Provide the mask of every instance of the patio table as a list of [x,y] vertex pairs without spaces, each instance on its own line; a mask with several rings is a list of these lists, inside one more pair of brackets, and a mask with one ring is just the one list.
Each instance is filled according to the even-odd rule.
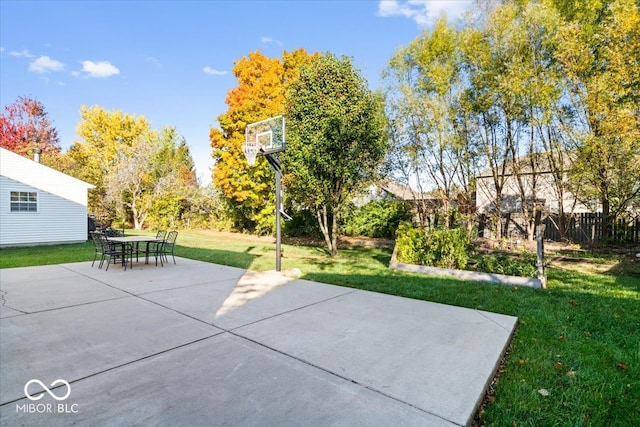
[[112,242],[124,244],[128,243],[135,244],[136,260],[138,260],[139,248],[139,243],[146,243],[145,252],[145,264],[148,264],[149,252],[149,245],[152,243],[161,243],[164,241],[151,236],[120,236],[118,237],[108,237],[108,241]]

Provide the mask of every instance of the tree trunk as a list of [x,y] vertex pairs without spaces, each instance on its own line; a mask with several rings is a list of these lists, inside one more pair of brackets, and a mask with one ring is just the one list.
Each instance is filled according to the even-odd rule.
[[330,249],[330,255],[333,257],[337,255],[337,248],[338,230],[337,213],[333,211],[332,220],[332,228],[331,239],[332,243]]
[[610,202],[608,196],[604,193],[602,199],[602,243],[607,244],[613,235],[612,228],[612,220],[610,210]]
[[335,256],[337,253],[337,247],[334,242],[336,241],[337,237],[337,222],[334,215],[332,222],[331,232],[329,228],[328,213],[326,205],[321,206],[323,207],[316,207],[316,214],[320,228],[323,234],[328,251],[331,256]]

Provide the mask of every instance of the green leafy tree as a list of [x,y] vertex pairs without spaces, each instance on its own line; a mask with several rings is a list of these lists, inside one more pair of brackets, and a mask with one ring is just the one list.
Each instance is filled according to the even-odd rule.
[[155,225],[164,228],[175,228],[178,224],[183,212],[188,209],[189,197],[197,188],[193,163],[185,142],[179,138],[174,128],[165,128],[159,132],[152,131],[138,140],[130,151],[121,151],[105,180],[106,195],[105,202],[110,203],[122,218],[130,218],[135,229],[142,229],[146,221],[151,215]]
[[286,94],[287,134],[287,151],[282,155],[287,192],[297,204],[313,209],[325,239],[329,253],[333,256],[337,254],[338,220],[341,210],[352,194],[376,177],[387,150],[386,120],[381,96],[370,91],[365,80],[353,66],[349,58],[338,58],[329,53],[315,57],[308,65],[301,67],[299,79],[291,84]]
[[[500,4],[487,4],[477,10],[475,25],[464,30],[462,46],[464,68],[468,79],[468,87],[462,104],[469,107],[462,109],[471,112],[466,118],[477,130],[478,152],[482,154],[482,165],[489,182],[483,180],[476,189],[479,194],[492,198],[492,213],[495,237],[501,239],[503,230],[502,215],[505,211],[518,211],[526,225],[524,231],[529,239],[533,239],[536,219],[541,207],[536,203],[542,182],[541,173],[548,173],[550,164],[563,171],[559,162],[567,157],[553,156],[554,161],[542,161],[544,155],[559,139],[549,132],[554,126],[555,115],[563,110],[558,107],[563,87],[558,67],[554,60],[555,35],[559,20],[558,15],[547,2],[525,2],[507,1]],[[507,189],[518,196],[508,204],[505,195]],[[552,175],[563,181],[564,175],[552,170]]]
[[578,10],[572,10],[570,1],[556,1],[566,20],[560,29],[557,57],[567,78],[569,91],[577,121],[577,155],[571,179],[582,188],[583,202],[597,200],[602,210],[605,236],[611,236],[613,219],[632,207],[640,206],[640,8],[635,0],[597,1],[591,0]]
[[[409,185],[413,177],[420,194],[436,188],[443,201],[444,218],[447,224],[452,203],[462,195],[470,194],[473,174],[477,156],[471,132],[460,119],[464,111],[460,99],[465,89],[462,72],[461,35],[454,27],[447,25],[446,18],[440,18],[432,30],[427,30],[408,45],[396,51],[385,73],[387,111],[390,119],[393,148],[389,157],[392,169],[404,184]],[[418,212],[422,226],[427,226],[429,206],[423,197],[417,197]]]

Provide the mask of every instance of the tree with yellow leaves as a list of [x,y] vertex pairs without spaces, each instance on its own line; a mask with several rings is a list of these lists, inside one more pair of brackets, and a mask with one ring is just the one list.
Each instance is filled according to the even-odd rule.
[[226,102],[229,107],[228,111],[217,118],[221,129],[211,128],[210,137],[215,165],[213,172],[213,183],[223,194],[228,206],[230,217],[235,227],[254,230],[261,234],[271,232],[275,224],[273,214],[275,207],[273,175],[266,161],[259,159],[254,167],[249,167],[240,146],[245,140],[245,126],[251,123],[282,114],[284,110],[286,88],[298,78],[300,66],[309,62],[312,57],[303,48],[292,52],[283,52],[282,58],[268,58],[259,51],[253,52],[235,62],[233,71],[239,85],[228,92]]

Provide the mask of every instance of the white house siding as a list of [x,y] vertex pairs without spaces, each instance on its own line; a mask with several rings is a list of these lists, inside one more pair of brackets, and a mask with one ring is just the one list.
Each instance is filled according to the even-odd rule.
[[[32,244],[87,241],[87,212],[86,201],[84,205],[67,200],[52,194],[21,183],[5,177],[0,177],[0,215],[1,219],[0,232],[0,246],[8,246]],[[10,212],[10,191],[36,192],[38,197],[38,212]]]
[[[87,237],[87,191],[94,186],[87,183],[1,148],[0,149],[0,247],[6,246],[29,245],[47,243],[66,243],[86,241]],[[38,198],[38,212],[10,212],[10,195],[12,191],[35,192]]]

